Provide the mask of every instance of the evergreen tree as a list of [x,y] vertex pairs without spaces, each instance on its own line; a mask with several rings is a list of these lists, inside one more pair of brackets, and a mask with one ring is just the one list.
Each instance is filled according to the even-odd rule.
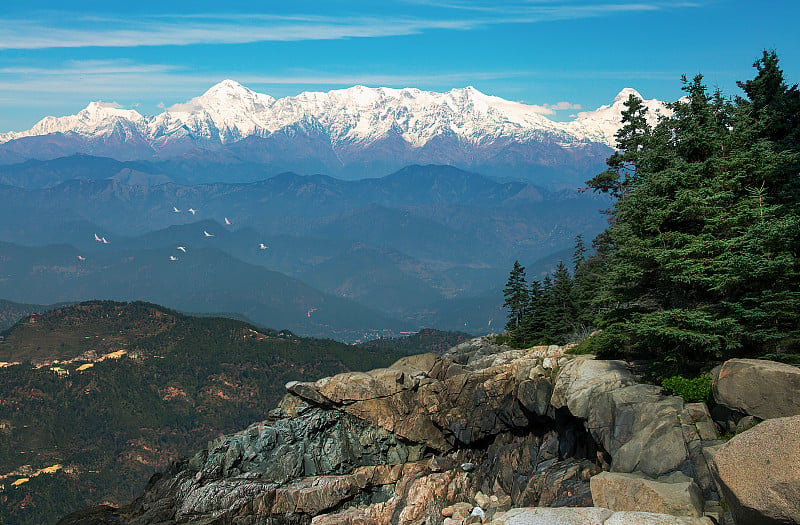
[[555,344],[558,337],[557,326],[557,307],[553,292],[554,282],[550,275],[546,275],[541,283],[541,290],[535,314],[538,318],[539,329],[538,333],[534,334],[539,344]]
[[506,330],[515,338],[523,323],[524,316],[529,303],[528,290],[525,274],[525,268],[517,261],[515,261],[507,282],[503,291],[505,300],[503,306],[508,309],[508,317],[506,325]]
[[800,94],[797,84],[787,87],[781,70],[778,65],[778,56],[774,50],[770,51],[765,50],[761,58],[756,61],[753,65],[759,73],[754,79],[736,83],[746,93],[747,99],[738,99],[739,104],[746,108],[749,116],[760,124],[758,132],[759,136],[777,142],[780,148],[796,148],[800,138]]
[[573,265],[573,276],[577,273],[579,268],[586,259],[587,249],[584,242],[581,234],[577,234],[575,242],[575,246],[572,259]]
[[517,347],[525,347],[538,344],[538,335],[541,329],[540,323],[541,319],[537,313],[541,299],[541,284],[534,279],[530,284],[527,295],[528,297],[528,302],[524,309],[521,323],[519,328],[512,333],[512,343]]
[[593,273],[593,266],[587,258],[587,249],[581,235],[577,235],[573,259],[573,298],[575,311],[574,330],[581,339],[590,333],[593,323],[593,309],[592,300],[596,293],[596,277]]
[[607,159],[608,169],[587,182],[587,185],[597,192],[607,193],[618,198],[630,187],[636,177],[636,168],[640,161],[640,154],[646,144],[650,134],[650,127],[646,120],[648,110],[641,99],[632,94],[624,103],[625,108],[622,112],[622,126],[615,135],[617,150],[612,156]]
[[[635,138],[639,146],[626,168],[634,172],[611,191],[619,197],[610,213],[610,225],[605,234],[605,273],[599,288],[603,311],[600,322],[615,342],[627,340],[629,349],[637,354],[652,355],[679,368],[733,355],[758,355],[766,351],[783,351],[797,344],[800,334],[796,312],[800,304],[800,281],[798,267],[800,160],[796,144],[787,139],[797,130],[795,104],[797,89],[786,87],[775,56],[767,53],[756,63],[759,73],[755,80],[741,84],[750,100],[726,101],[719,92],[709,95],[701,76],[683,82],[687,97],[671,105],[673,116],[663,120],[652,130],[645,129]],[[623,151],[608,159],[612,171],[617,169]],[[592,180],[587,184],[601,190]]]
[[578,315],[573,281],[566,264],[560,261],[553,274],[553,279],[551,307],[553,311],[550,316],[551,324],[549,331],[553,336],[552,342],[562,344],[566,342],[566,338],[577,329],[577,319]]

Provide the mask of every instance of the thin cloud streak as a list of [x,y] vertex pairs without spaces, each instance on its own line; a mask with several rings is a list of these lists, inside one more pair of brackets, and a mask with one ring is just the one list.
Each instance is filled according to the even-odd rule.
[[6,28],[0,35],[0,49],[31,49],[105,47],[178,46],[196,44],[240,44],[271,41],[332,40],[347,38],[362,38],[410,35],[433,29],[471,29],[476,22],[457,20],[418,20],[405,18],[391,19],[368,18],[307,20],[291,18],[282,18],[262,20],[252,17],[238,17],[221,15],[222,22],[210,19],[206,22],[187,23],[184,19],[178,18],[173,21],[149,20],[132,23],[127,20],[108,19],[104,22],[113,28],[98,30],[91,28],[63,28],[51,22],[32,22],[23,20],[7,21]]
[[[332,40],[350,38],[372,38],[413,35],[433,30],[451,30],[462,31],[500,24],[519,24],[607,16],[627,12],[655,11],[672,7],[657,3],[614,3],[595,5],[581,5],[559,2],[555,3],[508,3],[472,11],[479,16],[464,17],[462,4],[453,3],[445,4],[448,11],[460,11],[458,17],[437,17],[375,16],[339,17],[308,15],[279,15],[211,13],[161,15],[148,16],[135,20],[100,15],[84,16],[51,16],[49,20],[5,20],[0,35],[0,49],[31,49],[105,47],[178,46],[198,44],[241,44],[272,41],[293,41]],[[96,29],[100,23],[109,29]]]

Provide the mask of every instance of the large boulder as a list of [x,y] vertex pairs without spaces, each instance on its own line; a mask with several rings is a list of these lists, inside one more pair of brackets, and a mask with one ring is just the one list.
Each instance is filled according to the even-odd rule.
[[645,525],[714,525],[710,519],[699,517],[680,517],[662,514],[644,512],[628,511],[614,512],[608,509],[596,507],[583,508],[579,507],[567,508],[537,508],[515,508],[495,517],[489,524],[494,525]]
[[552,392],[551,403],[554,408],[567,407],[572,415],[576,417],[586,419],[593,401],[600,394],[629,385],[635,384],[635,380],[624,361],[618,361],[596,360],[590,357],[582,357],[569,361],[559,372]]
[[683,411],[684,405],[682,398],[662,395],[660,387],[638,384],[608,391],[594,397],[592,404],[587,409],[586,427],[595,439],[612,457],[611,470],[617,472],[630,472],[639,471],[650,476],[658,476],[678,470],[689,472],[693,469],[681,423],[680,415]]
[[638,511],[681,516],[702,517],[703,499],[699,488],[693,479],[679,472],[654,480],[639,473],[620,473],[604,472],[592,477],[590,481],[592,497],[595,506],[608,508],[615,511]]
[[767,420],[735,437],[717,449],[712,459],[712,472],[728,504],[737,525],[760,525],[800,523],[800,416]]
[[766,360],[748,359],[732,359],[724,363],[714,375],[712,386],[713,394],[716,402],[731,409],[763,419],[800,415],[800,367]]

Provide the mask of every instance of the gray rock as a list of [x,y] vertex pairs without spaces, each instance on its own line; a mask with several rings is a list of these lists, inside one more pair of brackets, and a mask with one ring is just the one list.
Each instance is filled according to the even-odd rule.
[[736,433],[738,434],[748,430],[758,424],[761,420],[753,416],[748,415],[739,420],[736,426]]
[[683,400],[677,397],[663,395],[660,388],[652,385],[633,385],[605,392],[594,397],[593,402],[587,409],[586,428],[612,457],[611,470],[617,472],[630,472],[639,471],[654,477],[678,470],[692,472],[692,467],[679,416],[683,409]]
[[539,416],[545,416],[548,412],[553,389],[551,382],[545,376],[540,376],[525,380],[519,384],[517,392],[517,398],[522,406],[530,412]]
[[800,416],[767,420],[735,437],[717,449],[712,458],[712,472],[730,508],[737,525],[800,523]]
[[680,416],[682,428],[686,445],[693,468],[693,476],[706,499],[718,499],[707,459],[704,454],[704,447],[714,444],[718,442],[718,436],[716,427],[704,402],[686,404]]
[[590,507],[578,508],[545,508],[530,507],[526,508],[513,508],[502,514],[496,515],[491,523],[493,525],[601,525],[614,513],[607,509]]
[[475,470],[476,467],[474,463],[469,462],[465,462],[461,464],[461,469],[466,472],[470,472],[474,470]]
[[308,476],[350,473],[356,466],[396,464],[419,460],[422,447],[406,444],[386,430],[338,411],[312,408],[301,417],[276,421],[271,424],[258,423],[241,432],[210,442],[207,450],[203,451],[149,489],[142,498],[134,502],[132,524],[142,524],[162,521],[167,508],[179,518],[198,515],[217,516],[237,508],[274,489],[277,485]]
[[709,518],[681,517],[643,512],[613,512],[609,509],[594,507],[587,508],[515,508],[495,517],[489,525],[713,525]]
[[621,473],[603,472],[591,478],[591,492],[595,506],[608,508],[614,511],[635,511],[694,517],[702,516],[703,499],[699,488],[692,479],[679,472],[654,480],[639,473]]
[[485,518],[485,513],[481,507],[479,506],[475,506],[472,510],[470,514],[470,516],[477,516],[481,518]]
[[582,356],[567,363],[559,372],[554,385],[550,404],[555,408],[567,407],[573,416],[585,419],[589,416],[589,409],[597,395],[636,383],[633,376],[624,361],[601,361]]
[[616,512],[604,522],[604,525],[698,525],[714,525],[710,519],[705,517],[682,517],[644,512],[630,511],[623,511],[621,512]]
[[748,359],[733,359],[724,363],[712,381],[713,394],[717,403],[763,420],[773,418],[800,415],[800,368],[790,365],[766,360]]

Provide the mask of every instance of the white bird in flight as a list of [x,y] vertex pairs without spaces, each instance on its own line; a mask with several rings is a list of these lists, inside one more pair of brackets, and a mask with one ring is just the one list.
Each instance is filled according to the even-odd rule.
[[181,211],[178,208],[173,206],[173,211],[174,213],[178,213]]
[[102,242],[102,238],[100,237],[95,233],[94,236],[95,241],[100,242]]
[[232,223],[226,216],[224,219],[225,225],[231,225]]
[[212,234],[204,230],[204,232],[203,232],[206,238],[207,237],[212,237],[215,235],[213,234]]
[[170,261],[176,261],[178,260],[176,256],[172,255],[169,258]]
[[81,261],[82,261],[86,260],[84,256],[78,255],[77,258]]
[[107,244],[110,242],[106,240],[104,236],[103,238],[102,236],[101,241],[103,244]]
[[259,245],[259,249],[262,250],[264,250],[268,248],[264,243],[260,243]]
[[311,318],[311,314],[317,310],[317,308],[311,308],[307,313],[307,317]]
[[183,246],[178,246],[177,249],[185,253],[186,252],[186,248]]
[[194,208],[189,208],[187,211],[193,215],[195,215],[197,211],[197,210],[192,209]]

